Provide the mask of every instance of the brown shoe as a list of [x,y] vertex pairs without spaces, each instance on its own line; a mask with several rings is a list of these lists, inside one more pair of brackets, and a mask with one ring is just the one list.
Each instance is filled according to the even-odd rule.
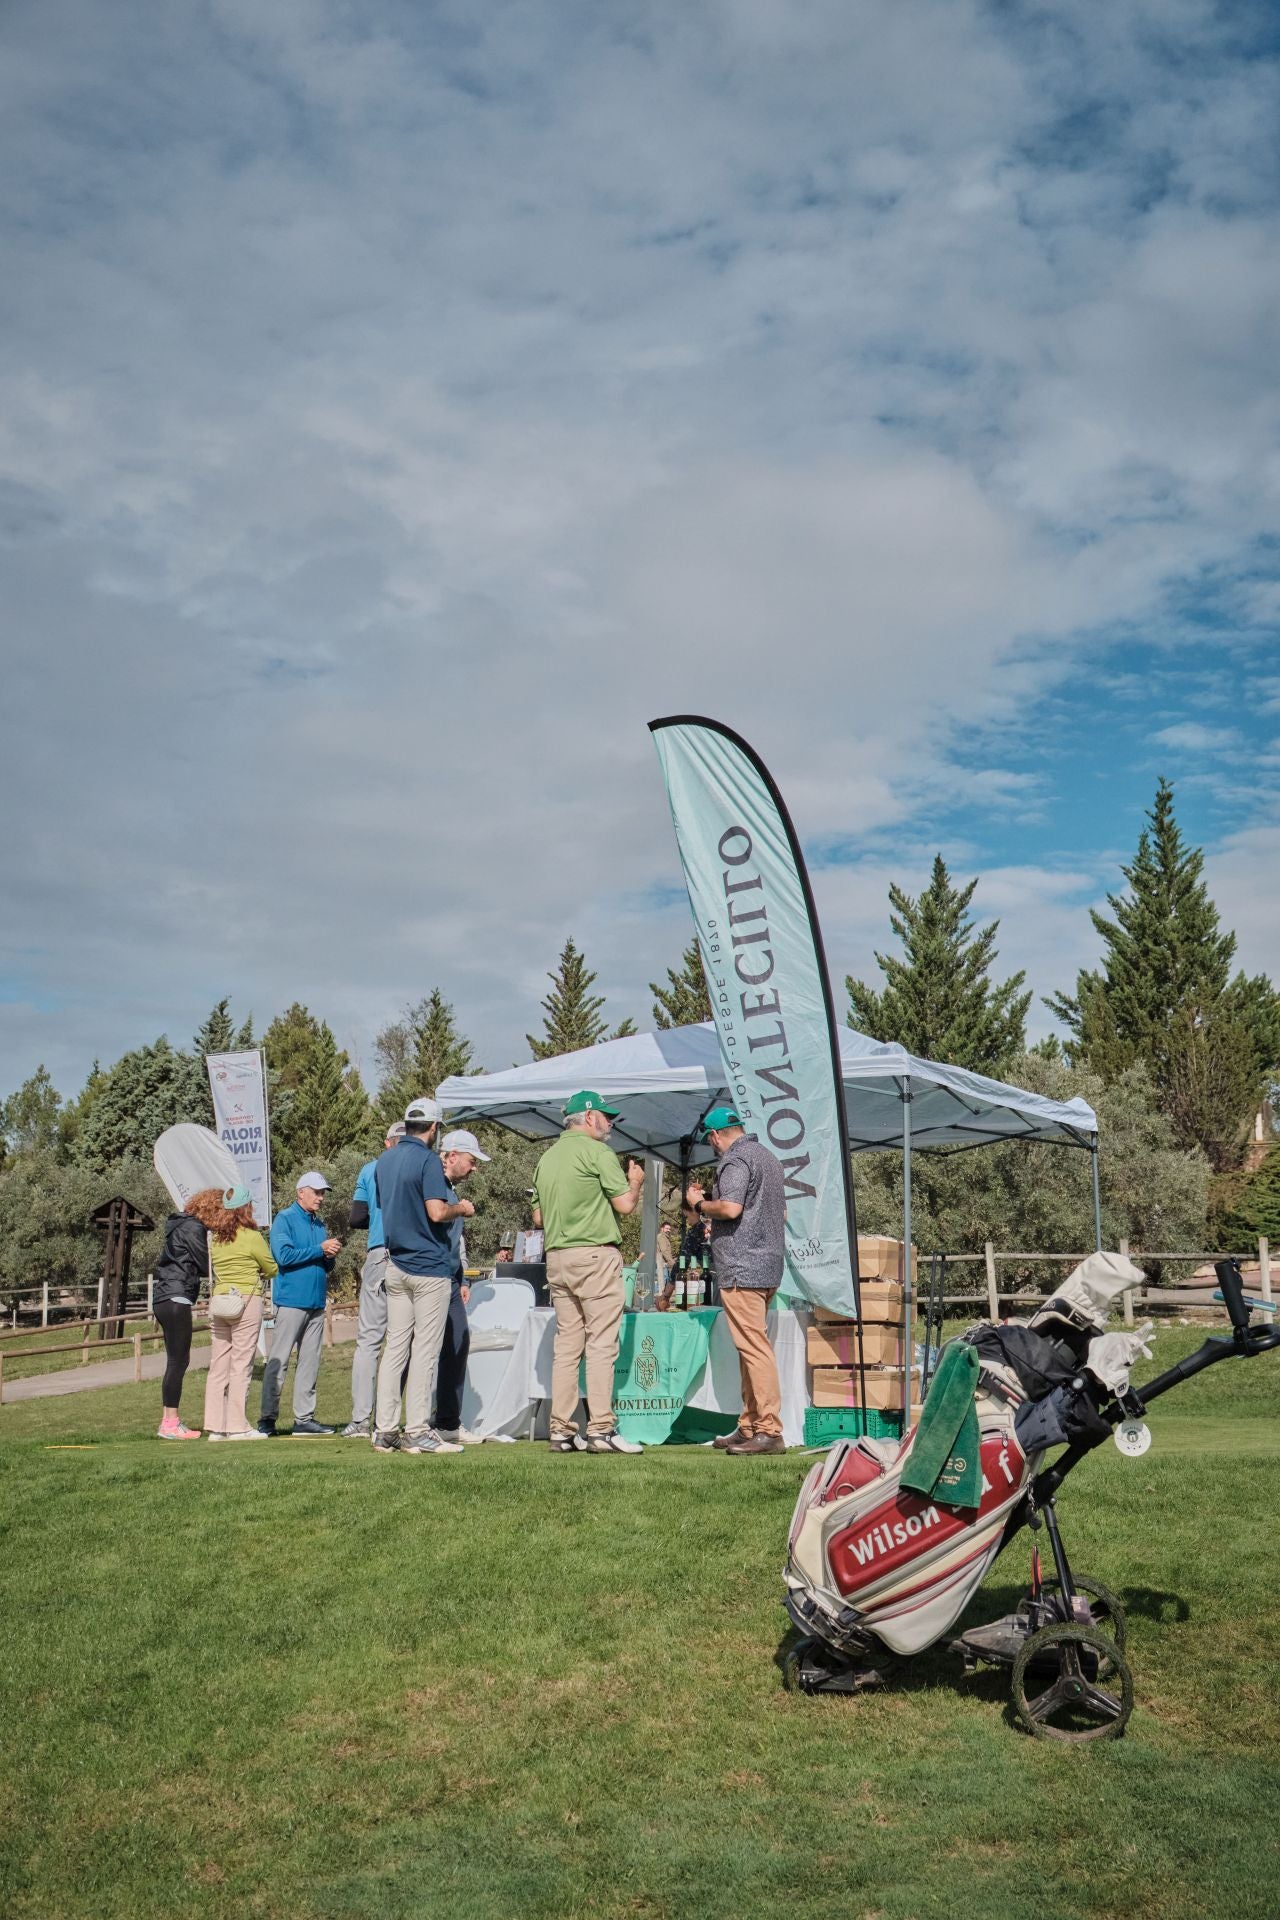
[[713,1440],[712,1444],[715,1449],[723,1451],[749,1439],[750,1435],[746,1434],[739,1426],[729,1433],[716,1436]]
[[781,1435],[758,1434],[748,1439],[735,1442],[726,1448],[726,1452],[734,1455],[751,1454],[781,1454],[786,1452],[785,1443]]

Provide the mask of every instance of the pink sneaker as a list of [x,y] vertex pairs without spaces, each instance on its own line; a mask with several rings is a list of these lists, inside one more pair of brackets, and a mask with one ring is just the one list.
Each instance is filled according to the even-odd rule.
[[201,1432],[184,1426],[179,1418],[171,1418],[165,1417],[157,1431],[157,1437],[166,1440],[195,1440],[201,1437]]

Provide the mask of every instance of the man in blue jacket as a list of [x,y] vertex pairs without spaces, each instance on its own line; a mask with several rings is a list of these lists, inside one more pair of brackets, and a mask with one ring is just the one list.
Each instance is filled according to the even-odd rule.
[[[387,1250],[375,1180],[376,1159],[362,1166],[356,1182],[349,1224],[354,1230],[367,1229],[367,1248],[360,1279],[355,1347],[352,1368],[352,1415],[340,1437],[370,1439],[378,1361],[387,1328],[385,1277]],[[393,1150],[405,1135],[404,1121],[396,1121],[388,1130],[385,1139],[386,1150]]]
[[298,1351],[293,1390],[294,1437],[330,1436],[335,1430],[315,1421],[316,1389],[323,1342],[324,1313],[329,1275],[342,1242],[330,1234],[318,1214],[323,1196],[331,1186],[319,1172],[306,1172],[297,1183],[297,1201],[277,1215],[270,1233],[271,1251],[280,1269],[273,1286],[276,1323],[264,1373],[259,1424],[259,1431],[274,1436],[283,1378],[295,1345]]

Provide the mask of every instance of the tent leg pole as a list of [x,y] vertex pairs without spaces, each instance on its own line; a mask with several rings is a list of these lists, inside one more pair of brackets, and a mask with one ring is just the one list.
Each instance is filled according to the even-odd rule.
[[1091,1150],[1092,1186],[1095,1232],[1095,1247],[1100,1252],[1103,1247],[1098,1144],[1096,1138]]
[[911,1400],[911,1370],[913,1351],[913,1306],[911,1276],[912,1214],[911,1111],[911,1081],[908,1075],[903,1081],[903,1244],[902,1265],[903,1287],[903,1359],[902,1366],[903,1434],[907,1432],[910,1422]]

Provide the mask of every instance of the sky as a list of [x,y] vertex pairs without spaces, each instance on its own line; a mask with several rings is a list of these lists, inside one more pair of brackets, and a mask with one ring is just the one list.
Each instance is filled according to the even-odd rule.
[[324,1017],[368,1074],[379,1027],[438,984],[488,1067],[519,1061],[565,935],[585,949],[612,1017],[651,1021],[649,982],[675,963],[691,929],[648,719],[702,711],[744,733],[773,771],[804,839],[836,986],[889,944],[888,884],[918,890],[939,850],[999,928],[1000,967],[1049,994],[1098,955],[1092,924],[1165,774],[1246,967],[1280,974],[1280,15],[1268,4],[1093,0],[656,0],[628,5],[214,0],[7,0],[0,39],[0,1095],[44,1062],[65,1095],[101,1060],[166,1033],[183,1044],[217,998],[260,1023],[296,998]]

